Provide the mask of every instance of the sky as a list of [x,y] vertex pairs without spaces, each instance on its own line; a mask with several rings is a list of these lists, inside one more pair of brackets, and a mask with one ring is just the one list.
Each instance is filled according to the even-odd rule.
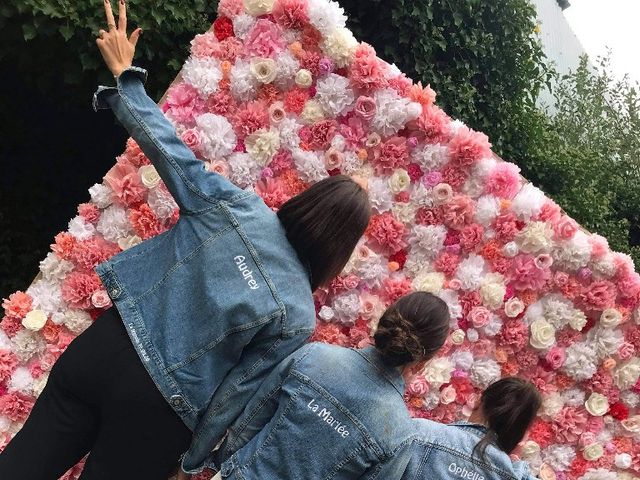
[[640,26],[638,22],[640,18],[640,0],[570,0],[571,6],[564,11],[565,16],[588,54],[593,58],[605,54],[607,46],[612,50],[611,67],[614,74],[621,77],[627,72],[632,80],[640,82]]

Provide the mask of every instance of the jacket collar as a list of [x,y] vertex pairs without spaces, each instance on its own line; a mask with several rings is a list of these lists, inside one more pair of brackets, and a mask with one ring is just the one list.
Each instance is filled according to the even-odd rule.
[[385,364],[382,356],[374,346],[367,346],[366,348],[354,350],[359,354],[379,372],[386,380],[392,384],[399,394],[400,396],[404,396],[405,386],[404,380],[400,371],[395,367],[391,367]]
[[463,429],[473,431],[482,435],[486,434],[488,430],[486,426],[481,424],[467,422],[465,421],[454,422],[448,425],[458,427]]

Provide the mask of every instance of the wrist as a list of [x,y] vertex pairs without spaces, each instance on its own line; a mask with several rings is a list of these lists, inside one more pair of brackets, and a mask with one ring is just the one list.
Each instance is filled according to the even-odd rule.
[[120,65],[111,69],[111,71],[115,79],[117,79],[120,75],[120,74],[126,70],[131,67],[131,64],[127,65]]

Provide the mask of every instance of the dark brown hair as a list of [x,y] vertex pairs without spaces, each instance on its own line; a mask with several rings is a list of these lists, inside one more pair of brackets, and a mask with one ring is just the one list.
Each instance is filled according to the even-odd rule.
[[445,302],[439,298],[427,292],[414,292],[399,299],[386,310],[380,319],[374,338],[375,346],[383,356],[387,364],[391,366],[400,366],[416,361],[427,360],[434,356],[444,343],[448,335],[450,318],[448,308]]
[[537,414],[542,402],[541,397],[535,386],[529,382],[517,377],[506,377],[490,385],[482,394],[480,402],[480,408],[488,429],[487,434],[475,447],[484,456],[487,445],[493,444],[507,453],[511,453],[522,439]]
[[371,214],[371,210],[367,193],[360,185],[347,176],[337,175],[318,182],[302,193],[292,198],[283,205],[278,212],[278,216],[286,231],[287,238],[296,251],[301,261],[309,266],[311,276],[311,282],[313,290],[320,286],[325,285],[342,271],[368,224]]

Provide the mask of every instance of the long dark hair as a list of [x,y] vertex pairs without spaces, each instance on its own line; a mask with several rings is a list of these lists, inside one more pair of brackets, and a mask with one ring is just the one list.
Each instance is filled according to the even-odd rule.
[[493,444],[507,453],[511,453],[523,438],[530,425],[536,416],[542,402],[541,397],[535,386],[531,383],[516,377],[506,377],[489,386],[482,394],[480,401],[480,408],[488,429],[486,434],[480,442],[476,445],[475,450],[483,456],[488,445]]
[[368,224],[371,214],[371,210],[367,192],[355,181],[344,175],[337,175],[323,180],[313,185],[302,193],[292,198],[283,205],[278,212],[278,216],[286,231],[287,238],[296,251],[300,260],[308,265],[311,275],[311,282],[313,290],[320,286],[325,285],[342,271]]
[[447,305],[443,300],[427,292],[414,292],[399,299],[386,310],[380,319],[374,338],[375,346],[384,358],[386,363],[391,366],[400,366],[416,361],[427,360],[434,356],[444,343],[448,335],[450,318]]

